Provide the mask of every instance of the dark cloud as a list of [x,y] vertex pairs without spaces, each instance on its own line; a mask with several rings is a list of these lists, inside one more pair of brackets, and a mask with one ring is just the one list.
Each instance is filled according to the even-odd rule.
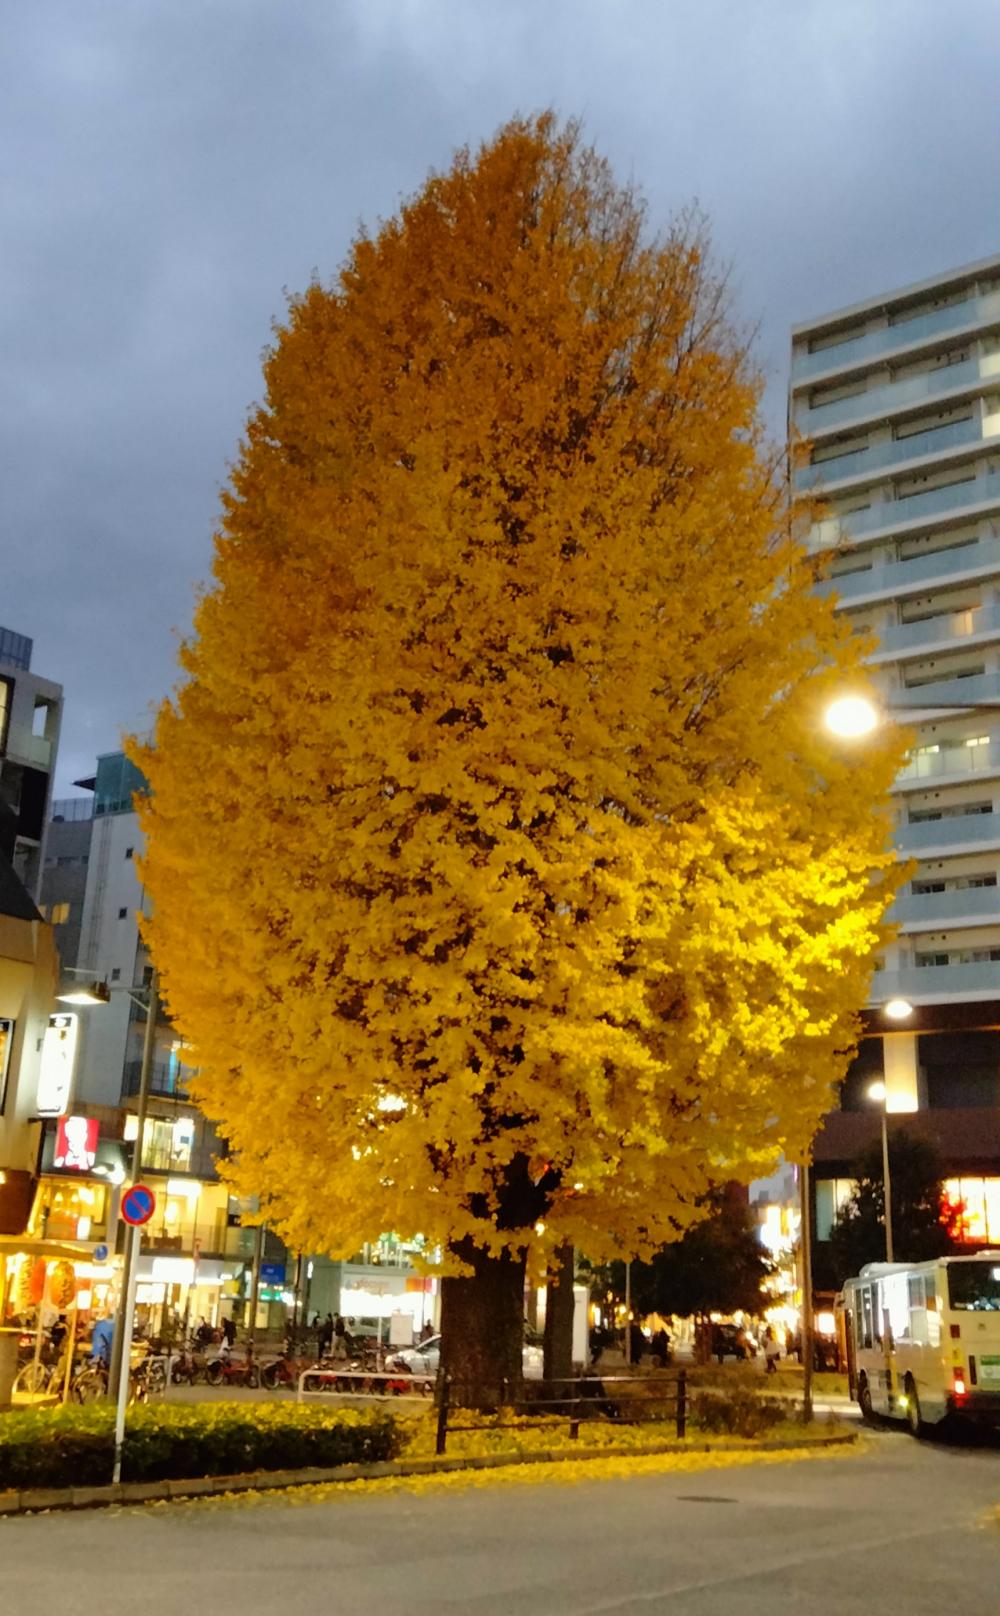
[[4,208],[0,261],[0,341],[4,355],[1,622],[35,636],[37,670],[66,683],[62,787],[145,716],[175,678],[176,635],[188,625],[197,582],[206,577],[219,487],[260,380],[260,355],[284,295],[339,264],[358,221],[386,215],[461,143],[478,141],[512,113],[549,105],[584,118],[589,136],[646,191],[655,221],[697,198],[711,216],[719,254],[732,260],[739,314],[759,328],[771,420],[780,430],[789,324],[799,318],[1000,250],[995,191],[1000,113],[996,0],[565,0],[71,0],[7,8],[0,97]]

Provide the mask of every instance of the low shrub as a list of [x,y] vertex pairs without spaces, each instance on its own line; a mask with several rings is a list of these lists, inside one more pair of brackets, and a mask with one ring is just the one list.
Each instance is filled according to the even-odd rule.
[[[393,1458],[401,1451],[399,1422],[383,1408],[355,1410],[223,1403],[197,1406],[154,1405],[128,1411],[121,1472],[125,1481],[150,1481],[370,1462]],[[0,1490],[102,1484],[111,1480],[114,1449],[114,1409],[109,1404],[75,1408],[16,1411],[0,1418]]]
[[790,1407],[787,1401],[763,1395],[749,1386],[734,1386],[724,1393],[707,1390],[696,1390],[691,1398],[690,1423],[702,1431],[718,1435],[732,1435],[747,1438],[762,1436],[790,1417]]

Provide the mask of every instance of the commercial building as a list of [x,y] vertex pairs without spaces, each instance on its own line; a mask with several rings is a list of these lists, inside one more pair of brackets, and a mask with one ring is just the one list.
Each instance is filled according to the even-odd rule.
[[[869,1097],[873,1081],[883,1082],[889,1133],[903,1126],[933,1139],[946,1163],[949,1194],[962,1204],[966,1239],[1000,1245],[1000,256],[845,308],[793,329],[789,424],[807,444],[806,462],[793,472],[795,489],[825,502],[809,536],[810,547],[829,562],[823,587],[857,631],[878,636],[869,662],[888,714],[899,708],[915,726],[915,743],[894,786],[896,846],[900,859],[917,861],[890,913],[899,933],[877,965],[860,1053],[844,1083],[839,1110],[828,1116],[815,1145],[815,1223],[818,1279],[833,1218],[850,1189],[852,1162],[881,1132],[881,1103]],[[885,1006],[901,999],[913,1008],[904,1021],[887,1020]]]
[[24,1234],[32,1204],[40,1139],[39,1102],[46,1103],[42,1089],[43,1051],[50,1062],[58,1050],[59,1039],[47,1037],[57,978],[57,960],[51,927],[44,923],[32,899],[8,860],[0,853],[0,1250],[14,1250],[13,1239]]
[[9,861],[33,900],[39,897],[45,836],[62,712],[62,687],[31,672],[32,640],[14,631],[0,627],[0,855]]

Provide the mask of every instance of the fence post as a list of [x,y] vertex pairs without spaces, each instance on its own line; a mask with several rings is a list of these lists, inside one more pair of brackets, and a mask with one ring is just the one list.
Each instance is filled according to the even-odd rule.
[[680,1368],[677,1377],[676,1432],[677,1439],[684,1439],[686,1432],[687,1406],[686,1381],[686,1372],[685,1368]]
[[580,1384],[578,1380],[572,1380],[566,1383],[569,1387],[570,1393],[570,1418],[569,1435],[571,1440],[577,1440],[579,1435],[579,1406],[581,1401],[580,1390]]
[[446,1448],[449,1399],[449,1381],[447,1376],[442,1376],[439,1387],[436,1440],[436,1455],[440,1456],[445,1454]]

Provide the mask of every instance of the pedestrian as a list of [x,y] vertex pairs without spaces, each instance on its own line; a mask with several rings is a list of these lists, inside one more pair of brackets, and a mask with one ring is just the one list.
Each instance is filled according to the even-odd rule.
[[115,1327],[114,1314],[110,1310],[93,1327],[91,1347],[91,1362],[101,1363],[106,1369],[110,1368]]
[[662,1324],[652,1337],[651,1348],[654,1359],[659,1367],[666,1367],[670,1360],[670,1339]]
[[768,1326],[765,1333],[764,1344],[764,1354],[767,1374],[773,1374],[777,1372],[777,1364],[780,1357],[781,1349],[775,1333],[772,1327]]
[[333,1322],[333,1356],[338,1359],[347,1358],[346,1327],[344,1319],[338,1312]]
[[335,1327],[332,1315],[328,1313],[319,1328],[317,1336],[318,1356],[321,1359],[329,1355],[334,1335]]
[[231,1349],[235,1342],[236,1332],[236,1328],[234,1320],[231,1317],[221,1320],[221,1327],[226,1346]]

